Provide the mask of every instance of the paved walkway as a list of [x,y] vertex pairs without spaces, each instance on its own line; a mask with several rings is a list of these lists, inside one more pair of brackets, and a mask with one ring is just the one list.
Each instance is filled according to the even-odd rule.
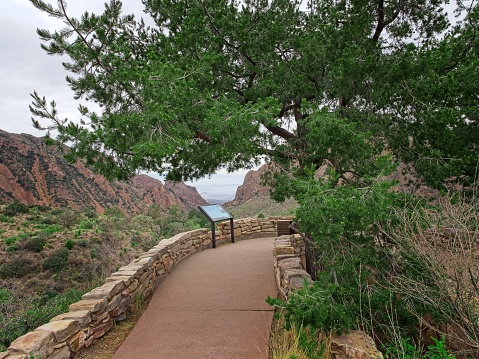
[[246,239],[233,244],[224,245],[194,255],[180,264],[168,275],[155,292],[148,307],[133,330],[112,358],[115,359],[268,359],[268,341],[273,314],[273,309],[264,300],[269,295],[275,297],[277,293],[274,278],[272,250],[274,238]]

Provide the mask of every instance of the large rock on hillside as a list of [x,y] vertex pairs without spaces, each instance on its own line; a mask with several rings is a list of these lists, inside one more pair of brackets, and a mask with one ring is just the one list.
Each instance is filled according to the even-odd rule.
[[242,185],[237,188],[236,194],[234,200],[229,202],[224,205],[228,207],[239,205],[243,204],[254,198],[263,197],[269,197],[270,187],[268,186],[263,186],[261,183],[261,177],[266,171],[269,166],[265,164],[257,170],[252,170],[247,173],[245,177]]
[[178,182],[166,181],[165,184],[165,188],[173,192],[182,202],[186,207],[191,208],[197,209],[201,205],[205,205],[209,203],[200,195],[195,187],[189,186],[182,182]]

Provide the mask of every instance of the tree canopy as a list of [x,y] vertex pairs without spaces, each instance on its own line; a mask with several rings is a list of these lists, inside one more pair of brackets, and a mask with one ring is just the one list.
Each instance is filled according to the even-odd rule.
[[31,110],[35,116],[52,120],[48,126],[34,119],[35,126],[57,133],[57,141],[71,144],[70,158],[84,158],[87,164],[108,177],[124,178],[139,170],[157,171],[174,180],[199,178],[213,173],[222,167],[232,170],[249,167],[261,160],[274,161],[281,168],[298,171],[298,175],[312,173],[327,161],[339,177],[362,179],[374,164],[371,160],[390,150],[402,160],[415,166],[416,171],[432,184],[440,186],[447,180],[473,181],[478,162],[479,128],[478,107],[479,43],[476,35],[479,9],[475,1],[459,1],[454,10],[462,19],[453,26],[444,8],[448,0],[325,0],[319,1],[277,0],[142,0],[148,21],[122,14],[122,1],[110,0],[102,14],[84,13],[78,20],[69,16],[65,0],[59,0],[56,7],[42,0],[30,0],[35,7],[62,21],[65,27],[57,31],[37,30],[47,54],[67,56],[63,66],[71,74],[66,79],[76,98],[95,102],[102,108],[97,114],[81,104],[82,123],[75,123],[60,117],[55,104],[34,92]]

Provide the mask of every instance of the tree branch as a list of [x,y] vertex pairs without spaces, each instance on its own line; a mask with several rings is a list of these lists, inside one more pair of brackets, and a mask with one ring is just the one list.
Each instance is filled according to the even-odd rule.
[[396,19],[399,15],[401,11],[402,7],[402,0],[399,1],[398,6],[396,10],[391,17],[387,20],[385,20],[385,15],[384,0],[379,0],[378,5],[377,13],[378,19],[376,29],[374,34],[372,38],[374,42],[378,42],[380,36],[383,30]]
[[273,134],[283,138],[283,139],[288,140],[296,138],[296,136],[292,133],[286,130],[279,126],[269,126],[265,125],[266,129],[267,129]]

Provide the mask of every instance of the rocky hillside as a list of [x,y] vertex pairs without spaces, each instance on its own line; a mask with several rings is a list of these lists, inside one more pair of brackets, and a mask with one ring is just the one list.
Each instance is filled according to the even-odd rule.
[[46,205],[54,207],[68,207],[74,209],[90,207],[101,213],[107,208],[114,206],[118,207],[128,214],[136,214],[141,212],[149,205],[155,204],[165,209],[175,204],[185,211],[205,203],[195,188],[180,184],[165,186],[158,180],[145,175],[137,175],[127,182],[109,182],[103,177],[92,172],[79,161],[73,164],[68,163],[58,149],[52,146],[46,146],[42,138],[38,138],[27,134],[13,134],[0,130],[0,203],[17,200],[25,204],[34,205]]
[[261,185],[261,177],[267,169],[266,163],[257,170],[252,170],[247,173],[245,177],[242,185],[237,188],[236,194],[234,200],[226,203],[225,205],[229,207],[244,204],[252,199],[260,197],[269,197],[269,193],[270,187]]
[[207,201],[200,195],[195,187],[189,186],[182,182],[178,182],[166,181],[164,186],[170,191],[174,193],[182,202],[186,207],[191,208],[197,209],[198,206],[207,204]]
[[257,170],[253,170],[248,172],[245,177],[242,185],[238,187],[234,200],[223,204],[228,208],[235,218],[251,217],[255,217],[259,215],[267,216],[286,215],[293,215],[298,205],[293,199],[289,199],[282,203],[276,202],[270,198],[269,194],[270,188],[261,184],[261,177],[267,169],[267,165],[263,165]]

